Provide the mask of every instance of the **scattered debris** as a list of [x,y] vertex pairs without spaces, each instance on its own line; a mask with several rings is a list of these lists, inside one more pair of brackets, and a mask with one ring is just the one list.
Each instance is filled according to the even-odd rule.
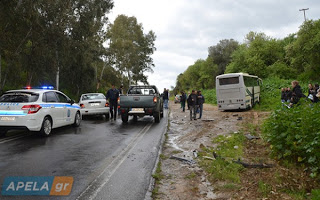
[[213,160],[214,160],[216,159],[208,156],[203,156],[204,159]]
[[248,140],[259,139],[261,138],[258,136],[254,136],[250,134],[245,134],[245,136]]
[[192,165],[196,163],[196,161],[187,159],[174,156],[171,156],[170,159],[175,159],[186,163]]
[[213,119],[202,119],[202,121],[207,122],[211,122],[216,120]]
[[234,146],[234,149],[238,149],[240,147],[238,146]]
[[237,119],[238,120],[242,120],[243,119],[240,115]]
[[195,150],[193,152],[194,157],[197,158],[198,156],[198,152],[199,151]]
[[233,114],[234,115],[231,115],[235,117],[239,115],[237,114]]
[[202,143],[199,145],[200,149],[202,149],[206,148]]
[[262,163],[256,164],[251,164],[242,162],[240,159],[232,161],[235,163],[240,164],[244,167],[247,168],[261,168],[259,169],[266,168],[271,168],[275,165]]

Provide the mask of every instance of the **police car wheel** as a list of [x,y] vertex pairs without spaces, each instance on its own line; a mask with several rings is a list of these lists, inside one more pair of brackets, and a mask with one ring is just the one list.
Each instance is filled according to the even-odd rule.
[[45,117],[43,121],[42,126],[40,131],[41,135],[45,136],[49,136],[52,130],[52,123],[49,117]]
[[74,125],[76,127],[80,126],[81,121],[81,117],[79,112],[77,112],[75,116]]

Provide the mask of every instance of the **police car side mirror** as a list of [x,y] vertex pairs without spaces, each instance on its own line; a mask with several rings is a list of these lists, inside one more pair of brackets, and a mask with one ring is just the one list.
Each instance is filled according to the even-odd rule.
[[72,106],[75,102],[75,101],[71,99],[69,102]]

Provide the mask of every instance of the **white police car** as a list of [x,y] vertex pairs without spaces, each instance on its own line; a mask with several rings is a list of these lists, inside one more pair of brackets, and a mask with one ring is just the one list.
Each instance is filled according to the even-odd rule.
[[11,90],[4,93],[0,98],[0,135],[5,135],[9,129],[26,129],[30,131],[38,131],[45,136],[49,136],[53,128],[69,125],[79,126],[81,122],[80,106],[60,91],[55,90],[51,87],[43,87],[43,89],[32,89],[28,86],[26,89],[16,90]]
[[109,119],[109,113],[110,109],[109,104],[106,99],[105,95],[101,93],[85,93],[87,94],[82,94],[80,98],[79,104],[81,108],[81,114],[82,116],[91,115],[105,115],[106,118]]

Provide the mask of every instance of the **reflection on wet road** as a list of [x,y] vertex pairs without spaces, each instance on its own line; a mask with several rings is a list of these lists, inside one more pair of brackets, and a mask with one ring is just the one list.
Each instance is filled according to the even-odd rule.
[[126,125],[119,119],[115,121],[108,121],[104,119],[96,119],[94,118],[83,120],[81,126],[77,128],[71,126],[54,130],[51,136],[46,138],[40,137],[34,133],[23,132],[0,139],[0,181],[1,187],[5,177],[11,176],[72,176],[74,179],[73,187],[70,196],[47,197],[41,196],[0,196],[0,199],[43,199],[47,198],[66,199],[143,199],[148,189],[151,175],[153,169],[155,164],[163,134],[167,126],[167,117],[166,113],[160,123],[154,123],[152,117],[144,117],[135,122],[131,119]]

